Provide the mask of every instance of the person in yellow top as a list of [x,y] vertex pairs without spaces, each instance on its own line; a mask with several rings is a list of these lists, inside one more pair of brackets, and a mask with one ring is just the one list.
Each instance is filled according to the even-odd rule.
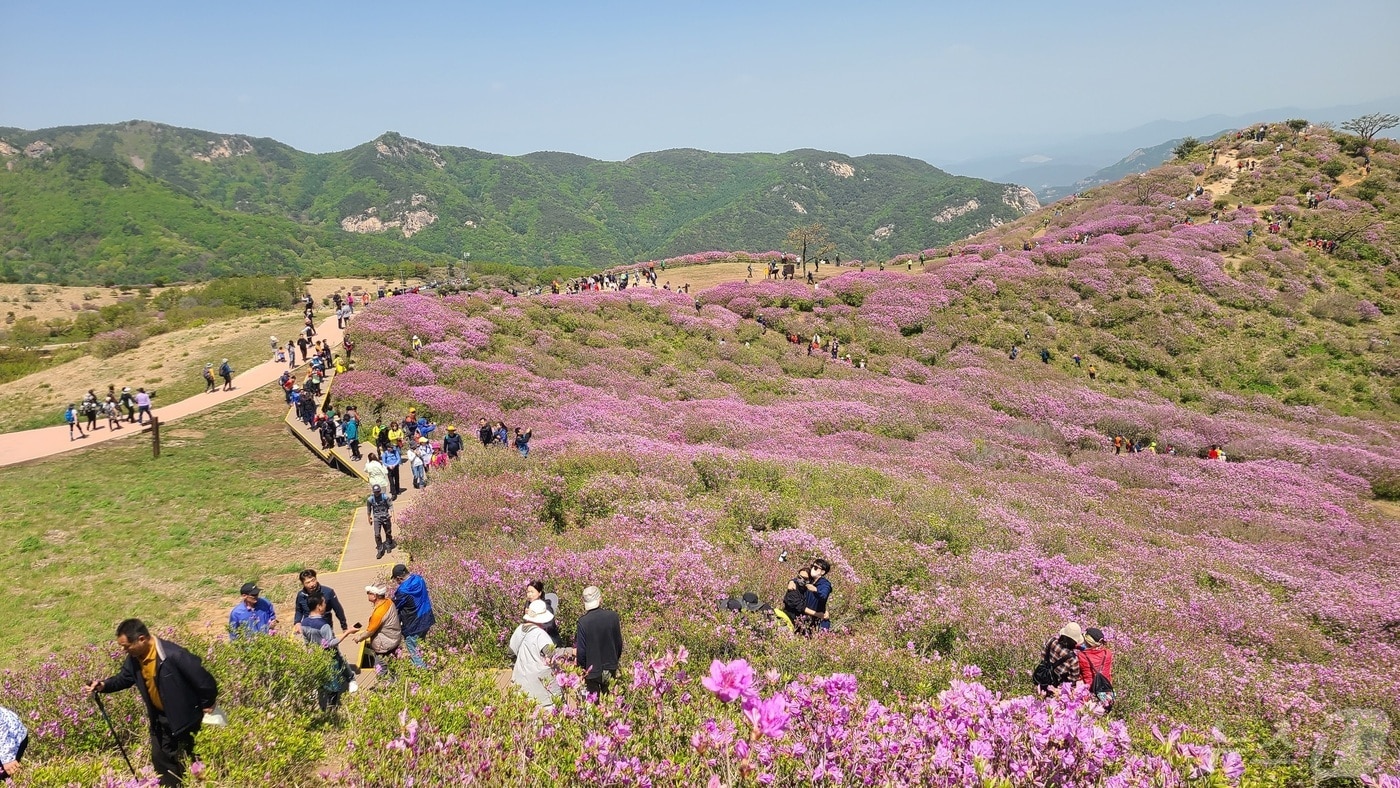
[[179,645],[154,638],[140,619],[125,619],[117,627],[117,644],[127,655],[118,675],[86,685],[89,692],[113,693],[135,685],[146,704],[150,727],[150,745],[152,764],[163,786],[181,785],[185,772],[184,757],[195,760],[194,739],[202,724],[204,714],[213,711],[218,695],[217,683],[203,666],[200,659]]
[[387,428],[388,441],[392,445],[398,445],[402,442],[404,435],[404,431],[400,422],[392,422]]
[[336,355],[334,359],[334,369],[337,375],[344,372],[348,369],[344,360],[340,355]]

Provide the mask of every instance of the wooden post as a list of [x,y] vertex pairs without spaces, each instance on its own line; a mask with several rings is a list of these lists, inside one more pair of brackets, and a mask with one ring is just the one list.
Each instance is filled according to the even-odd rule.
[[151,420],[151,430],[152,438],[153,458],[159,458],[160,454],[160,445],[159,418],[153,414]]

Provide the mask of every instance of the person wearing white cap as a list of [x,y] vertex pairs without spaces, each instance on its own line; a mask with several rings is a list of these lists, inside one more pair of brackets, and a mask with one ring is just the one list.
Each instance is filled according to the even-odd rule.
[[1043,695],[1052,695],[1057,693],[1060,685],[1074,682],[1080,669],[1076,659],[1077,651],[1084,643],[1084,635],[1079,624],[1071,621],[1052,639],[1045,646],[1042,659],[1033,672],[1033,680]]
[[585,611],[576,626],[575,643],[577,665],[586,670],[585,685],[588,692],[597,695],[606,693],[619,668],[619,662],[624,646],[619,617],[616,612],[601,607],[602,593],[597,586],[588,586],[581,592]]
[[399,616],[385,585],[370,585],[365,587],[368,600],[374,607],[367,626],[353,637],[356,643],[369,640],[369,646],[376,656],[377,662],[383,666],[383,674],[381,680],[387,683],[392,678],[392,666],[391,659],[403,643],[402,627]]
[[552,707],[562,692],[548,663],[549,656],[554,652],[554,644],[544,627],[554,620],[554,616],[543,599],[536,599],[530,603],[521,623],[511,636],[509,646],[516,659],[512,675],[512,682],[542,707]]
[[127,423],[135,423],[135,416],[136,412],[135,403],[135,398],[130,387],[124,387],[119,400],[122,407],[126,409],[127,413]]

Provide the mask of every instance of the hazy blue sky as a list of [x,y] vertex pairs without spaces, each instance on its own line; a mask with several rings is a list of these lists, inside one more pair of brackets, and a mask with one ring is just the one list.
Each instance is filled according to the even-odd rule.
[[1315,107],[1368,101],[1400,92],[1400,1],[1352,0],[1227,4],[1189,0],[1170,2],[943,2],[649,2],[387,3],[327,2],[233,3],[74,2],[36,5],[0,0],[0,124],[26,128],[143,119],[210,130],[272,137],[301,149],[319,152],[349,148],[390,129],[427,141],[509,154],[558,149],[610,160],[673,146],[723,151],[777,151],[809,146],[854,154],[884,151],[944,162],[993,152],[1008,142],[1120,130],[1161,118],[1182,120],[1215,113],[1236,114],[1285,105]]

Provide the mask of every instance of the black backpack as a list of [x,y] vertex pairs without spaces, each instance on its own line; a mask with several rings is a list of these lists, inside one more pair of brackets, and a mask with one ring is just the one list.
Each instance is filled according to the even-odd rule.
[[1086,659],[1092,671],[1092,681],[1089,688],[1091,695],[1098,699],[1106,710],[1112,709],[1116,696],[1112,684],[1094,665],[1092,661]]
[[1071,651],[1064,657],[1051,663],[1050,650],[1052,643],[1047,643],[1041,660],[1032,673],[1032,680],[1035,685],[1042,687],[1057,686],[1062,683],[1062,679],[1056,677],[1056,670],[1069,660],[1077,656],[1076,652]]

